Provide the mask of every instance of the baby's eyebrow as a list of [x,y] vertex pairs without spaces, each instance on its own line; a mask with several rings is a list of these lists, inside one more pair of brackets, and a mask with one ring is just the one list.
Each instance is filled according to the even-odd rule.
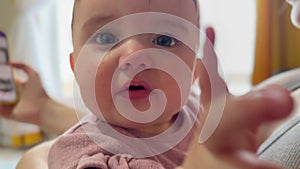
[[170,20],[161,20],[160,19],[159,24],[166,24],[164,25],[175,27],[180,29],[185,32],[188,32],[188,30],[186,26],[179,22],[174,21]]
[[112,15],[96,15],[91,17],[83,24],[82,29],[83,30],[90,26],[90,25],[94,26],[92,25],[103,25],[108,22],[112,20],[114,19],[112,18],[116,18]]

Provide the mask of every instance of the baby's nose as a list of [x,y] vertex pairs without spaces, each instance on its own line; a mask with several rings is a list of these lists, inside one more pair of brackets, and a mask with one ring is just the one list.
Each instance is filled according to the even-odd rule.
[[119,48],[120,53],[119,62],[119,67],[123,70],[129,70],[129,69],[133,70],[137,70],[137,69],[141,70],[149,68],[153,65],[152,61],[150,57],[149,52],[143,52],[150,47],[147,44],[142,36],[136,36],[134,37],[128,38],[127,40],[123,41]]
[[123,70],[127,70],[131,69],[135,70],[140,69],[142,70],[150,68],[154,65],[151,64],[153,64],[149,56],[145,55],[137,54],[132,54],[134,55],[125,58],[120,64],[120,68]]

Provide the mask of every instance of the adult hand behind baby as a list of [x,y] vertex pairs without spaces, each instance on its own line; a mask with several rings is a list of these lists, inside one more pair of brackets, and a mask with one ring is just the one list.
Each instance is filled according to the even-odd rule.
[[19,91],[19,100],[16,104],[12,105],[5,105],[0,103],[0,117],[2,117],[19,121],[26,122],[34,124],[39,124],[40,118],[40,113],[45,106],[45,105],[49,99],[49,97],[45,91],[41,83],[40,78],[37,72],[35,71],[30,67],[24,64],[20,63],[11,63],[11,66],[15,68],[23,70],[26,74],[27,74],[28,78],[25,82],[21,82],[17,79],[17,83]]
[[[259,139],[256,134],[259,126],[264,123],[280,119],[287,116],[291,111],[293,107],[293,101],[288,90],[276,85],[270,86],[257,90],[252,91],[242,96],[234,96],[228,92],[227,87],[224,81],[219,75],[217,69],[217,58],[213,50],[213,45],[206,44],[204,50],[204,56],[202,60],[207,69],[202,65],[200,69],[200,75],[201,99],[204,109],[204,113],[201,112],[199,133],[197,133],[192,143],[186,159],[183,165],[184,169],[197,169],[201,168],[206,169],[253,169],[274,169],[281,168],[265,161],[259,160],[256,155],[257,144]],[[199,143],[200,130],[207,129],[207,126],[203,126],[205,121],[208,128],[212,128],[214,132],[210,135],[208,134],[207,140],[203,138],[203,132],[201,135],[203,143]],[[221,113],[222,117],[219,122],[217,118],[208,118],[208,112],[216,114]],[[207,31],[208,38],[214,38],[214,33],[210,27]],[[221,107],[223,106],[223,112],[214,112],[213,107]],[[212,93],[212,86],[218,86]],[[222,103],[222,98],[226,99]],[[206,120],[215,120],[210,122]],[[213,126],[217,126],[214,130]],[[218,85],[213,85],[214,82]]]

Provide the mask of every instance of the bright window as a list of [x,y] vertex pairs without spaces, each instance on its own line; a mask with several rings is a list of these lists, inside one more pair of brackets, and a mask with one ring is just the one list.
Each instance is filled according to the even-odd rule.
[[251,78],[254,60],[255,33],[256,25],[256,0],[250,0],[243,1],[239,0],[200,0],[201,21],[203,26],[211,26],[215,28],[216,36],[215,49],[219,59],[227,82],[230,90],[234,93],[240,94],[248,91],[251,87]]
[[64,1],[57,0],[58,6],[59,17],[58,18],[59,33],[60,41],[59,39],[60,52],[59,50],[61,57],[60,55],[61,60],[60,65],[61,74],[62,74],[63,87],[65,94],[65,95],[69,96],[72,95],[73,90],[72,87],[74,78],[73,73],[70,66],[69,57],[70,54],[73,50],[72,43],[71,24],[73,5],[74,0],[62,0]]

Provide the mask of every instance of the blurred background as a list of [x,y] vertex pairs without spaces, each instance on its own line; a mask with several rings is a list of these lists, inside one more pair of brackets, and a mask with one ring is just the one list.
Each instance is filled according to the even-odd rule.
[[[199,0],[200,4],[201,24],[203,29],[207,26],[211,26],[215,29],[216,35],[215,49],[220,61],[220,67],[224,73],[224,77],[228,84],[230,91],[236,94],[242,94],[250,90],[252,86],[277,73],[300,66],[300,57],[295,56],[300,53],[300,32],[291,25],[289,17],[290,7],[282,0]],[[9,44],[9,54],[12,61],[23,62],[33,67],[36,71],[40,73],[44,87],[50,96],[62,102],[72,105],[72,85],[74,77],[69,65],[69,55],[72,50],[71,33],[71,21],[73,4],[73,0],[1,0],[0,5],[0,31],[2,31],[7,35]],[[40,131],[36,126],[30,126],[24,127],[25,124],[10,122],[0,118],[0,142],[6,141],[5,145],[0,146],[0,169],[10,169],[14,168],[21,155],[29,147],[43,140],[43,135],[37,136]],[[7,144],[7,139],[9,143],[12,138],[20,138],[18,144]],[[25,141],[29,130],[34,136]]]

